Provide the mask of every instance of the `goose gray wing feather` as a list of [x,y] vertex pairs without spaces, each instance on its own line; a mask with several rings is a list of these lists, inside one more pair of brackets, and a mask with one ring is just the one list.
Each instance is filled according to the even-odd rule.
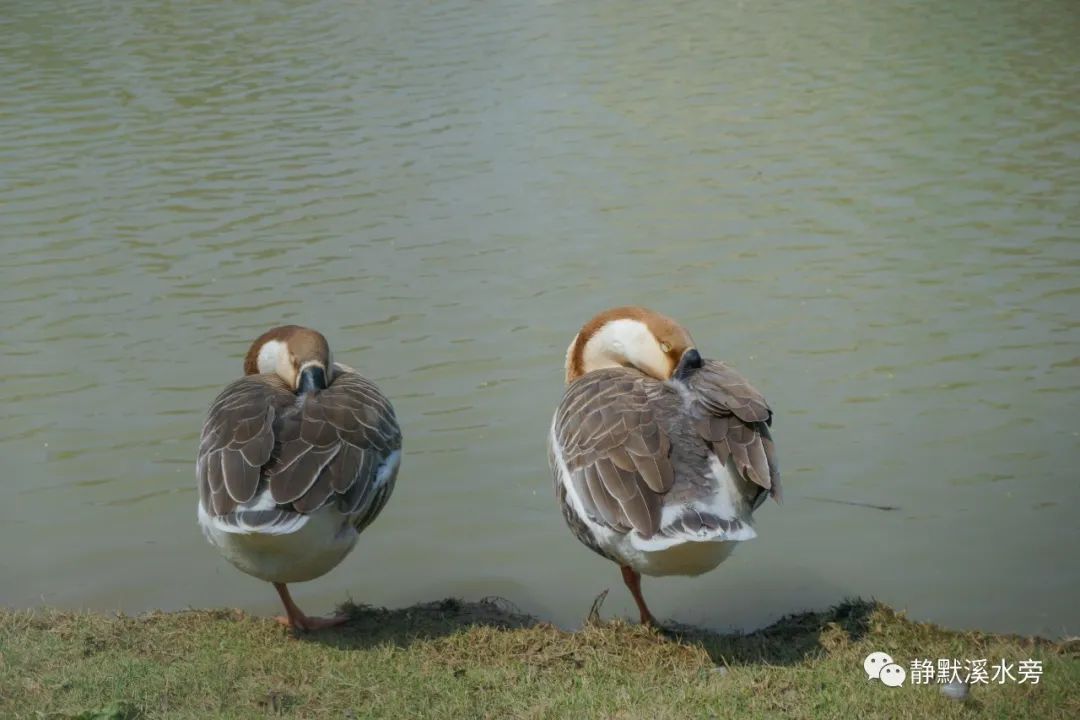
[[212,404],[203,429],[196,469],[202,509],[221,526],[243,532],[287,532],[296,527],[298,520],[331,503],[361,530],[380,512],[393,488],[400,456],[401,434],[392,405],[373,383],[358,374],[348,371],[337,374],[328,388],[298,397],[275,375],[251,375],[229,384]]
[[657,418],[657,402],[671,402],[656,390],[657,382],[633,370],[609,369],[590,372],[569,386],[555,415],[552,440],[590,520],[619,533],[633,531],[650,538],[660,527],[663,498],[676,480],[670,456],[671,442]]
[[[780,502],[781,498],[780,474],[774,444],[770,430],[773,414],[763,395],[733,368],[719,361],[707,360],[702,367],[693,371],[683,380],[694,417],[696,430],[712,447],[723,464],[730,469],[731,464],[744,479],[758,486]],[[753,505],[758,506],[764,499],[766,493],[759,493]]]

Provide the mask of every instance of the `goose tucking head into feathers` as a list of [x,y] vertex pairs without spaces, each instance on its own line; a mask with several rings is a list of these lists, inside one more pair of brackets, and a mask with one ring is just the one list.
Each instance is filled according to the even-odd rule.
[[711,569],[728,557],[737,542],[755,537],[751,513],[770,495],[780,500],[779,472],[770,431],[772,412],[762,395],[725,363],[702,359],[689,332],[673,319],[644,307],[626,306],[601,312],[582,327],[568,348],[565,366],[567,389],[552,424],[548,450],[558,499],[571,530],[587,547],[619,564],[645,623],[654,621],[640,593],[640,575],[696,575]]
[[244,376],[227,385],[210,406],[202,432],[196,467],[199,492],[198,519],[208,540],[239,570],[274,584],[287,611],[281,622],[300,629],[313,629],[340,622],[341,618],[324,619],[305,616],[290,598],[287,584],[314,579],[334,568],[352,549],[360,533],[380,514],[394,488],[401,457],[401,435],[392,404],[372,382],[344,365],[334,363],[326,337],[312,329],[291,325],[271,329],[253,342],[244,360]]

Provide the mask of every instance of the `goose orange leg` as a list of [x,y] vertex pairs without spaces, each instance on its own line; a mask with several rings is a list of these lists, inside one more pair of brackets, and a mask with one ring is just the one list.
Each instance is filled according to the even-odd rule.
[[286,584],[282,583],[273,583],[285,608],[287,614],[283,616],[278,616],[274,619],[280,624],[303,631],[311,631],[340,625],[346,622],[347,618],[343,616],[337,616],[329,618],[309,617],[304,614],[292,599]]
[[655,618],[649,610],[641,593],[640,582],[641,577],[639,573],[634,570],[629,566],[621,566],[622,575],[624,582],[629,589],[636,603],[640,613],[640,622],[645,625],[650,626],[654,626],[657,624]]

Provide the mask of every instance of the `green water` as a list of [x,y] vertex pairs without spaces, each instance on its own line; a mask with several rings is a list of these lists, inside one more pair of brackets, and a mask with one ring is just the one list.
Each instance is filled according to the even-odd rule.
[[[551,414],[561,395],[563,351],[582,322],[606,305],[643,302],[684,321],[705,355],[729,360],[764,390],[774,406],[786,504],[759,512],[759,537],[705,578],[645,581],[656,614],[715,627],[757,627],[784,613],[863,594],[948,625],[1057,635],[1080,632],[1080,523],[1080,43],[1080,12],[1071,0],[959,2],[444,2],[6,2],[0,10],[0,370],[0,604],[127,609],[239,606],[264,614],[278,609],[272,589],[231,569],[203,540],[195,523],[194,458],[203,412],[219,388],[237,376],[251,338],[280,322],[308,323],[327,334],[339,359],[371,375],[396,402],[407,450],[395,497],[349,559],[327,577],[294,589],[304,609],[323,613],[343,598],[391,606],[444,597],[498,595],[565,626],[579,623],[597,592],[612,587],[604,613],[632,613],[617,570],[573,540],[554,502],[544,445]],[[889,513],[821,499],[897,506]]]

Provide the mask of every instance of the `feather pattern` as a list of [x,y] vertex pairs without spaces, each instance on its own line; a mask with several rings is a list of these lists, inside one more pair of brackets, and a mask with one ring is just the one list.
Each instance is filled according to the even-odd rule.
[[721,362],[708,361],[680,380],[660,381],[632,368],[606,368],[587,373],[569,385],[555,416],[552,433],[552,465],[556,475],[556,489],[571,528],[588,545],[602,554],[594,537],[585,537],[589,524],[575,518],[559,479],[558,463],[562,463],[588,521],[617,534],[634,532],[643,539],[688,537],[719,533],[736,533],[750,516],[733,505],[728,512],[715,511],[718,480],[712,470],[710,455],[743,481],[736,484],[747,511],[770,494],[780,499],[779,471],[769,428],[773,414],[763,396],[735,371]]
[[[282,526],[333,503],[338,512],[360,530],[379,514],[394,486],[402,437],[391,403],[371,381],[340,366],[331,383],[326,389],[297,396],[276,374],[251,374],[228,385],[212,404],[202,431],[196,470],[201,506],[211,518],[246,532]],[[267,493],[271,503],[252,504],[253,500]]]
[[[696,424],[702,431],[701,436],[708,441],[724,465],[735,461],[735,468],[743,477],[761,488],[779,502],[782,498],[779,468],[771,435],[772,411],[765,399],[745,378],[727,364],[717,361],[706,361],[703,366],[689,375],[685,382],[693,415],[708,419],[707,425]],[[765,499],[765,493],[758,493],[755,499],[755,507]]]

